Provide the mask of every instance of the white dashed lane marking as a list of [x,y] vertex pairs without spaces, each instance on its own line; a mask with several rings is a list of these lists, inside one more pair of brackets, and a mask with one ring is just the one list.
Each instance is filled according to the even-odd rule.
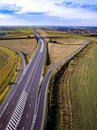
[[17,127],[22,115],[23,111],[24,108],[26,103],[27,97],[28,95],[26,91],[23,91],[21,96],[14,111],[10,119],[10,121],[9,121],[5,130],[15,130]]

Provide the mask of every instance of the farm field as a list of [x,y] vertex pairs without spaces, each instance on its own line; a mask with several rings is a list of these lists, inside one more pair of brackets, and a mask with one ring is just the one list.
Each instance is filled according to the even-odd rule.
[[15,40],[0,40],[0,44],[3,45],[7,45],[7,46],[15,48],[19,50],[24,54],[27,64],[28,64],[30,59],[33,54],[33,53],[35,50],[37,46],[37,43],[35,39],[19,39]]
[[[97,61],[97,45],[96,43],[92,43],[87,47],[76,57],[67,64],[67,68],[65,65],[57,74],[57,75],[53,81],[54,82],[53,87],[50,87],[49,92],[49,100],[48,98],[49,106],[49,111],[48,109],[49,114],[49,118],[51,118],[51,119],[47,121],[49,122],[46,129],[51,128],[49,129],[53,128],[53,130],[60,130],[64,129],[69,130],[96,130],[97,126],[97,74]],[[52,86],[52,81],[50,85]]]
[[93,44],[93,45],[79,61],[78,65],[76,66],[74,71],[72,75],[71,76],[70,86],[71,90],[71,95],[73,100],[72,103],[72,107],[75,111],[71,114],[74,114],[74,122],[73,124],[76,129],[80,129],[87,130],[85,129],[92,130],[96,130],[97,128],[97,59],[97,44]]
[[3,29],[5,30],[0,30],[0,34],[4,33],[5,34],[16,34],[17,32],[17,30],[15,29]]
[[[3,38],[4,37],[27,37],[28,35],[33,36],[34,36],[33,29],[29,27],[30,28],[16,28],[10,29],[12,28],[8,29],[0,30],[0,34],[4,34]],[[3,37],[1,36],[0,36],[1,39]]]
[[47,35],[48,36],[62,37],[69,37],[67,36],[72,37],[76,37],[76,38],[80,37],[78,38],[90,36],[87,34],[79,34],[75,33],[77,34],[73,33],[69,33],[64,31],[58,31],[54,30],[50,31],[51,30],[45,30],[45,32]]
[[49,64],[48,68],[50,68],[51,67],[59,61],[63,59],[62,58],[66,57],[68,55],[74,51],[82,46],[86,41],[85,39],[75,38],[67,37],[65,38],[52,38],[52,41],[49,41],[48,44],[48,48],[49,60]]
[[69,35],[65,32],[57,31],[47,31],[46,29],[45,33],[46,32],[48,36],[64,36]]
[[0,105],[4,99],[6,95],[10,89],[16,78],[18,74],[17,67],[18,69],[19,70],[21,63],[21,61],[19,55],[17,55],[17,53],[13,51],[3,47],[0,47],[0,58],[1,56],[0,61]]
[[29,27],[30,28],[17,28],[16,30],[21,33],[26,34],[33,34],[33,29]]
[[7,64],[8,60],[8,56],[4,51],[3,52],[1,48],[0,50],[0,70],[4,68],[3,67]]

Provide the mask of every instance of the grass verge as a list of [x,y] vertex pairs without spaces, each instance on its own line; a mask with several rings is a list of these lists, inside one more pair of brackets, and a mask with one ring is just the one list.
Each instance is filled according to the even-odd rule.
[[3,67],[7,64],[8,60],[8,56],[6,52],[2,51],[2,49],[0,49],[0,70],[4,68]]
[[33,53],[36,49],[37,45],[36,39],[24,39],[26,40],[22,39],[18,39],[16,40],[3,40],[5,41],[1,40],[0,41],[1,46],[2,45],[6,45],[10,47],[10,46],[19,50],[24,54],[27,64],[28,64],[30,59],[31,59]]
[[0,71],[0,104],[1,104],[6,95],[14,82],[15,81],[18,74],[17,67],[19,70],[21,63],[21,61],[17,53],[13,51],[8,49],[9,48],[0,47],[0,51],[1,49],[4,53],[5,51],[8,56],[8,60],[6,64]]

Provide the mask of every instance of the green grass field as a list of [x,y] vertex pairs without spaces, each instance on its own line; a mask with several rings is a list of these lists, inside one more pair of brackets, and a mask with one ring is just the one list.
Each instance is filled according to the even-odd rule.
[[3,67],[7,64],[8,60],[8,56],[7,53],[3,52],[5,51],[0,50],[0,70],[4,68]]
[[5,35],[4,36],[0,36],[0,38],[5,37],[12,37],[21,36],[23,34],[19,33],[16,29],[12,29],[8,30],[0,30],[0,34],[4,33]]
[[2,54],[4,58],[2,58],[0,60],[1,60],[0,64],[1,62],[0,66],[2,67],[0,70],[0,104],[1,104],[9,90],[10,90],[11,87],[14,82],[15,81],[18,74],[17,67],[19,71],[19,69],[20,69],[21,60],[20,59],[16,52],[13,51],[3,47],[0,47],[0,53],[1,51],[0,56],[2,57]]
[[11,34],[13,33],[13,34],[17,33],[17,30],[13,29],[9,29],[11,30],[0,30],[0,33],[4,33],[9,34],[7,33]]
[[[71,89],[73,102],[72,100],[72,106],[74,110],[74,120],[73,124],[76,129],[74,130],[96,130],[97,128],[97,44],[93,44],[93,45],[81,59],[79,59],[79,61],[73,72],[72,76],[71,77],[70,87]],[[79,121],[79,125],[78,123]]]
[[50,129],[57,130],[83,130],[96,130],[97,128],[97,45],[96,43],[92,43],[88,46],[80,53],[66,65],[64,63],[64,66],[56,72],[55,76],[53,76],[53,82],[51,79],[48,93],[48,108],[47,106],[48,112],[47,125],[45,129],[46,130]]
[[57,31],[46,31],[47,34],[51,36],[64,36],[68,33]]
[[56,36],[54,37],[58,36],[62,37],[60,36],[69,37],[67,36],[74,37],[78,37],[76,38],[80,37],[78,38],[85,37],[89,37],[91,35],[87,34],[81,34],[71,33],[59,31],[48,31],[50,30],[47,31],[46,29],[45,33],[49,36]]
[[33,34],[33,29],[29,27],[30,28],[17,28],[17,31],[24,34]]
[[0,36],[0,38],[5,37],[24,37],[28,35],[33,36],[34,35],[33,30],[33,29],[29,27],[27,28],[18,28],[5,30],[0,30],[0,34],[4,33],[5,35],[4,36]]

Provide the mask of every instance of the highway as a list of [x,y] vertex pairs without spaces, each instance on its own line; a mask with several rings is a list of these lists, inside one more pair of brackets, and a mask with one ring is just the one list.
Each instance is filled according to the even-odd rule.
[[[11,91],[14,93],[9,93],[13,96],[10,99],[6,98],[6,103],[5,107],[1,107],[0,114],[0,130],[41,130],[43,129],[44,121],[46,106],[46,100],[48,85],[51,77],[56,68],[73,57],[78,53],[82,51],[90,42],[91,41],[87,41],[83,46],[72,53],[66,57],[62,59],[62,60],[52,67],[46,75],[43,81],[40,89],[41,79],[43,74],[45,58],[46,58],[46,44],[45,40],[41,37],[39,33],[37,33],[34,29],[35,36],[36,38],[39,42],[38,47],[35,54],[33,58],[24,72],[23,75],[22,75],[18,78],[21,79],[16,86],[15,92]],[[40,94],[39,92],[39,88],[40,90]],[[8,103],[7,101],[8,99]]]
[[22,81],[18,84],[16,85],[18,85],[17,89],[14,94],[10,101],[8,103],[5,107],[3,112],[0,117],[0,130],[28,130],[32,129],[33,126],[35,121],[36,115],[35,116],[37,109],[37,97],[40,83],[43,72],[44,66],[44,62],[46,54],[46,44],[45,42],[37,32],[35,32],[35,36],[38,40],[39,38],[39,43],[38,48],[33,59],[30,63],[25,72],[23,78],[22,76]]
[[52,67],[48,72],[45,77],[42,84],[40,93],[38,99],[39,104],[37,106],[38,111],[37,109],[37,111],[36,120],[34,125],[33,130],[43,130],[45,116],[46,112],[45,114],[46,110],[46,107],[47,93],[49,82],[51,77],[53,73],[60,65],[73,58],[76,54],[80,52],[87,46],[88,46],[88,43],[89,45],[91,41],[87,40],[85,44],[80,47],[80,48],[76,50],[72,53],[64,58],[59,62]]

